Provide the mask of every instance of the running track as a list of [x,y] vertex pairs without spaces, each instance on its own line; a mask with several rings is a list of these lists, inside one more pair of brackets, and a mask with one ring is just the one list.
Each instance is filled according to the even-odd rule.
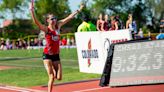
[[[102,87],[98,86],[99,82],[99,80],[93,80],[91,81],[76,82],[72,83],[58,84],[54,86],[53,92],[164,92],[164,84],[150,85],[137,86],[121,87],[109,88],[111,87]],[[14,87],[6,86],[0,86],[0,92],[46,92],[47,88],[46,86],[41,86],[33,87],[29,89],[23,88]]]

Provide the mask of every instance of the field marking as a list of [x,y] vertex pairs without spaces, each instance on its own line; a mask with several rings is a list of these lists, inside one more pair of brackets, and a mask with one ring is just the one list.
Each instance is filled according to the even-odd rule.
[[[44,68],[44,64],[43,66],[37,65],[26,65],[16,64],[12,64],[0,63],[0,66],[8,66],[21,67],[25,67],[29,68],[27,67],[38,68]],[[61,66],[64,68],[79,69],[79,67],[77,66]]]
[[98,88],[94,88],[82,90],[74,91],[72,92],[84,92],[97,90],[102,89],[111,88],[109,87],[102,87],[100,88],[99,86]]
[[23,92],[43,92],[45,91],[36,90],[24,88],[15,87],[11,86],[0,86],[0,89],[9,90]]
[[[43,59],[40,57],[32,58],[30,57],[0,57],[0,60],[9,59]],[[71,59],[61,59],[61,61],[74,61],[72,62],[77,61],[79,60]]]

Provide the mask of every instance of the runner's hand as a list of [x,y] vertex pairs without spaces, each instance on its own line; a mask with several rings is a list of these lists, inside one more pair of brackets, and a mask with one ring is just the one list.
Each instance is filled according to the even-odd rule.
[[83,11],[81,10],[83,9],[85,5],[83,3],[79,5],[81,6],[80,7],[79,11]]
[[31,0],[31,3],[29,9],[32,10],[34,9],[34,0]]

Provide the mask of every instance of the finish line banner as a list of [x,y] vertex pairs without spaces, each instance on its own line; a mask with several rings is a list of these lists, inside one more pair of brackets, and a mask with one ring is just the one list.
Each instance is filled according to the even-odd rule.
[[80,72],[91,73],[102,74],[106,60],[107,56],[107,52],[109,48],[111,43],[115,43],[122,42],[126,41],[131,40],[131,35],[129,31],[130,30],[118,30],[116,31],[112,31],[102,32],[96,31],[98,32],[79,32],[75,33],[76,42],[78,55],[78,59]]
[[136,42],[120,44],[116,44],[114,47],[113,57],[112,62],[112,68],[109,85],[112,86],[123,86],[134,85],[149,84],[164,83],[164,40],[155,40],[157,41],[152,41]]

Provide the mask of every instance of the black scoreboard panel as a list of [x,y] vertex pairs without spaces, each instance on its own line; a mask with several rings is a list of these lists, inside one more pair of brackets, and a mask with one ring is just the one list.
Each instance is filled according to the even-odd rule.
[[158,40],[154,41],[151,41],[139,42],[120,44],[116,44],[114,47],[113,57],[112,62],[112,66],[110,80],[109,85],[112,86],[123,86],[132,85],[151,84],[160,83],[164,83],[164,40]]

